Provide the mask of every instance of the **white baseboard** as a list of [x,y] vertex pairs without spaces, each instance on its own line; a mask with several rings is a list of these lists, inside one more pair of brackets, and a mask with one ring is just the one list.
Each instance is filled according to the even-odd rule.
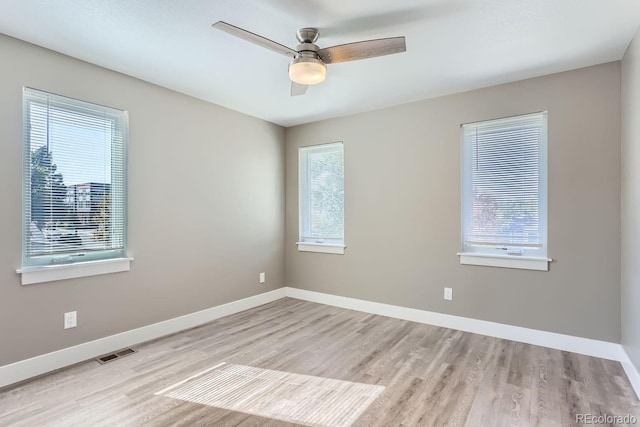
[[629,357],[625,350],[622,347],[623,356],[620,362],[633,388],[636,393],[636,395],[640,400],[640,374],[638,370],[632,362]]
[[602,358],[612,360],[619,361],[627,374],[636,394],[640,399],[640,375],[628,356],[621,344],[550,332],[445,314],[346,297],[289,287],[285,291],[287,297],[380,315],[474,333],[499,338]]
[[12,384],[111,352],[119,349],[137,344],[201,325],[219,318],[265,304],[285,297],[285,288],[280,288],[275,290],[217,306],[171,319],[128,331],[45,354],[0,367],[0,388]]

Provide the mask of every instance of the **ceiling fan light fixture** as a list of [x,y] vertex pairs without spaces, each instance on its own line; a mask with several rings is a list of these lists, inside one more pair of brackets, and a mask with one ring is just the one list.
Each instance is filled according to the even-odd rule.
[[289,66],[289,78],[294,82],[303,85],[313,85],[321,83],[326,79],[326,65],[320,59],[303,56],[298,56]]

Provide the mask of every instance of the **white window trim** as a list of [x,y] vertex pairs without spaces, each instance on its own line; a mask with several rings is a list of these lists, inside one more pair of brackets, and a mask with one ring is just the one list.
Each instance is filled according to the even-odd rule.
[[[545,271],[549,270],[549,263],[553,259],[547,258],[548,232],[548,213],[547,209],[548,199],[548,131],[547,112],[543,111],[535,114],[543,114],[544,126],[545,131],[542,144],[539,149],[539,201],[540,223],[543,230],[543,238],[544,244],[540,249],[526,248],[519,248],[525,253],[529,252],[533,256],[519,255],[493,254],[486,251],[497,249],[479,246],[467,246],[462,240],[462,252],[458,253],[460,264],[465,265],[488,266],[505,268],[522,269]],[[461,151],[462,165],[462,178],[461,182],[462,192],[462,204],[464,205],[468,190],[466,186],[466,180],[470,180],[471,171],[465,168],[464,155],[464,147]],[[464,226],[461,226],[461,238],[464,239]],[[464,133],[461,139],[464,143]],[[526,116],[530,114],[522,114]]]
[[309,252],[335,254],[343,255],[346,247],[344,244],[344,239],[329,239],[325,242],[306,240],[302,237],[304,226],[304,199],[300,188],[302,180],[300,167],[301,157],[301,149],[306,149],[314,147],[319,149],[326,148],[330,148],[334,146],[338,146],[342,147],[343,163],[344,170],[344,145],[342,141],[331,143],[299,147],[298,158],[298,196],[299,210],[298,214],[299,224],[299,240],[296,244],[299,252]]
[[337,244],[309,243],[311,242],[297,242],[298,251],[303,252],[314,252],[318,253],[339,254],[343,256],[346,246]]
[[[25,265],[24,234],[23,230],[22,268],[15,271],[21,275],[21,284],[25,285],[55,281],[83,277],[105,274],[129,271],[132,258],[128,257],[127,250],[127,211],[128,207],[127,194],[127,156],[128,134],[128,115],[127,111],[122,111],[125,129],[123,137],[124,155],[123,179],[124,183],[123,195],[125,208],[124,217],[124,249],[111,258],[96,259],[87,261],[71,262],[57,264]],[[25,92],[30,91],[46,93],[40,90],[23,87],[23,110],[25,107]],[[88,207],[91,198],[89,192],[85,190],[84,204]],[[68,98],[62,95],[50,94],[55,97]],[[87,101],[79,101],[86,104],[97,105]],[[26,132],[22,139],[29,140]],[[80,201],[83,197],[81,193],[76,200]],[[23,126],[27,117],[23,116]],[[23,222],[25,221],[23,212]]]
[[33,266],[25,267],[16,271],[21,277],[21,285],[27,285],[69,279],[83,277],[105,274],[129,271],[131,262],[134,258],[117,258],[57,265]]
[[549,258],[537,257],[509,256],[507,255],[495,255],[476,253],[463,252],[457,254],[460,259],[460,264],[465,265],[483,266],[531,270],[544,271],[549,271],[549,263],[553,260]]

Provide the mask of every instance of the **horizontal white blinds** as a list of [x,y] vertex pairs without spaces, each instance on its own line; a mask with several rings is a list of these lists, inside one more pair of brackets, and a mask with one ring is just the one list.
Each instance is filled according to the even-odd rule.
[[24,185],[24,265],[35,265],[124,256],[126,242],[125,156],[127,129],[126,112],[32,89],[26,88],[24,92],[24,136],[25,140]]
[[344,239],[344,187],[343,164],[343,143],[333,143],[329,144],[299,148],[300,236],[300,242],[335,243],[342,243]]
[[467,246],[494,246],[538,248],[544,246],[546,221],[542,214],[545,205],[546,189],[541,184],[545,182],[541,175],[546,145],[546,112],[463,125],[463,244]]

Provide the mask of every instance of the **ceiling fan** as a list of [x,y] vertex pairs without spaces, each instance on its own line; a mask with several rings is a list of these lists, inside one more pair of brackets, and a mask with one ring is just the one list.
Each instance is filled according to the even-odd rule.
[[319,84],[326,79],[326,64],[330,64],[363,59],[392,54],[406,51],[405,36],[363,41],[339,45],[321,49],[315,44],[320,33],[317,28],[303,28],[298,30],[296,35],[299,43],[295,50],[253,33],[220,20],[211,26],[245,40],[294,59],[289,66],[289,76],[292,82],[291,91],[291,96],[304,95],[309,85]]

